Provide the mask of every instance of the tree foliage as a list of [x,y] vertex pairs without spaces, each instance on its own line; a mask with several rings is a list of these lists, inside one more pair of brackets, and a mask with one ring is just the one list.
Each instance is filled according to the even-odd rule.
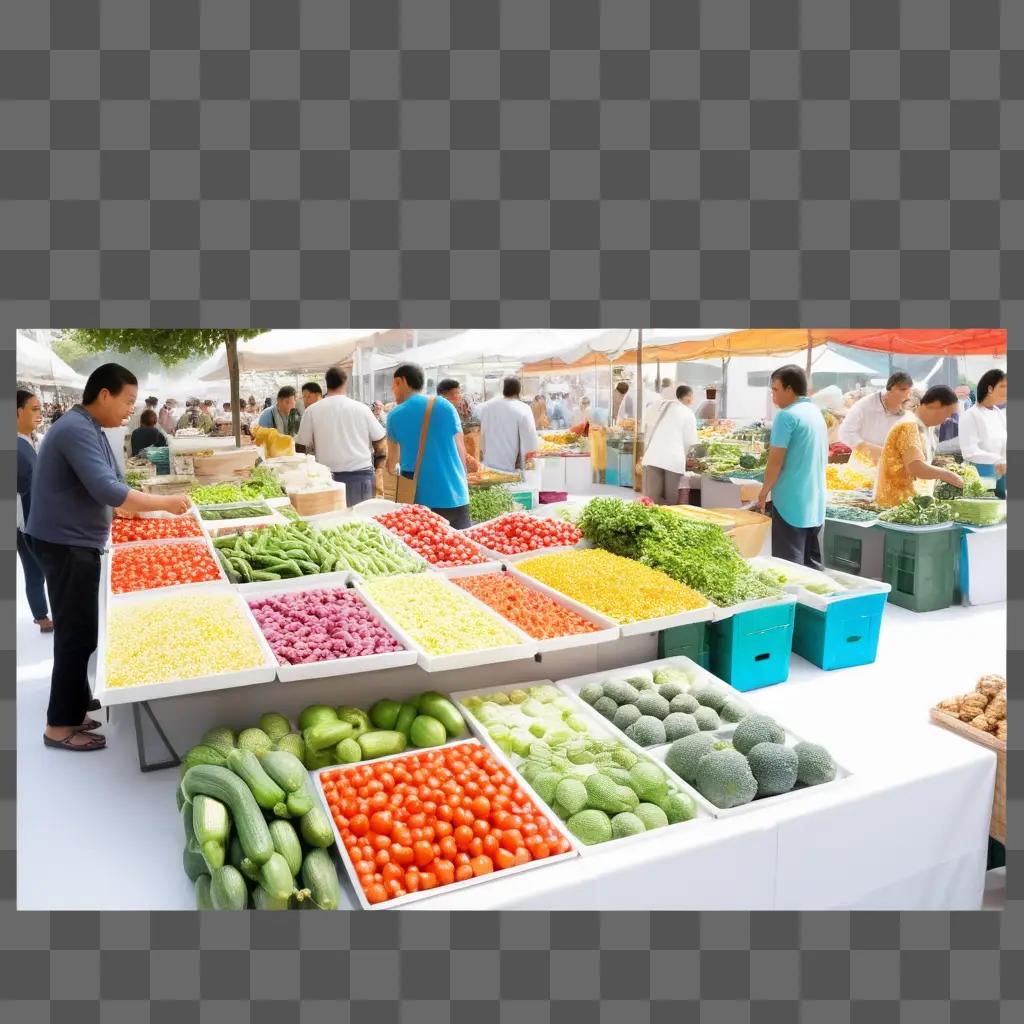
[[227,341],[251,338],[263,332],[257,329],[95,329],[75,329],[69,335],[70,342],[92,352],[117,352],[121,353],[142,352],[156,356],[165,366],[172,366],[191,357],[209,356]]

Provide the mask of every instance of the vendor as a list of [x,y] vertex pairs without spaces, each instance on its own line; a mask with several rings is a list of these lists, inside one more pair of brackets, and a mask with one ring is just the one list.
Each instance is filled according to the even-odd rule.
[[1006,371],[995,368],[984,373],[977,385],[977,402],[959,415],[959,435],[962,458],[975,465],[981,477],[995,486],[998,496],[1005,497],[1005,479],[1007,459],[1007,428],[1005,406],[1008,389]]
[[123,366],[108,362],[91,373],[85,386],[81,404],[73,406],[50,431],[46,443],[40,450],[34,473],[31,506],[26,529],[31,549],[42,569],[54,615],[54,656],[44,744],[57,749],[84,752],[102,749],[106,740],[96,732],[100,725],[86,713],[99,707],[91,698],[87,675],[88,662],[97,645],[100,572],[100,556],[109,541],[112,509],[128,514],[155,511],[183,514],[191,504],[185,495],[158,496],[137,492],[126,485],[102,428],[119,427],[130,414],[137,397],[137,378]]
[[913,387],[913,380],[908,373],[897,371],[889,376],[884,392],[870,394],[856,401],[846,414],[838,430],[838,440],[855,451],[859,450],[873,462],[877,462],[882,453],[882,448],[891,429],[894,425],[908,416],[907,407]]
[[276,428],[280,434],[293,437],[297,435],[300,427],[300,415],[296,407],[297,402],[296,389],[292,386],[283,386],[278,390],[276,403],[263,410],[258,420],[258,425],[265,428]]
[[892,427],[885,439],[880,456],[874,498],[876,504],[883,508],[892,507],[921,493],[929,493],[936,480],[941,480],[958,488],[963,488],[963,479],[953,472],[932,465],[936,443],[935,431],[957,408],[957,396],[951,388],[945,385],[935,385],[927,390],[915,410]]

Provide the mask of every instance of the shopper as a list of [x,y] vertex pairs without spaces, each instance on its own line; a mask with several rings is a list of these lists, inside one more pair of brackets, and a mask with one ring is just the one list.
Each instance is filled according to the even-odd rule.
[[143,411],[141,418],[141,425],[131,433],[130,444],[132,457],[136,456],[147,447],[167,447],[167,440],[157,426],[157,417],[155,412],[152,408],[148,408]]
[[283,386],[278,390],[276,403],[264,409],[258,420],[258,425],[265,428],[276,428],[280,434],[295,437],[298,433],[300,425],[300,414],[297,409],[296,389],[292,386]]
[[210,434],[214,428],[213,418],[203,412],[198,399],[191,399],[186,402],[186,412],[178,419],[176,429],[197,429],[204,434]]
[[964,485],[961,477],[950,471],[932,465],[936,446],[935,429],[956,411],[957,399],[955,392],[947,385],[935,385],[926,391],[914,412],[894,425],[890,430],[883,445],[879,463],[875,491],[875,503],[884,508],[892,507],[920,493],[930,493],[936,479],[960,488]]
[[847,411],[838,431],[838,440],[852,449],[859,450],[877,463],[887,436],[892,427],[909,415],[907,407],[913,387],[913,380],[908,373],[897,371],[890,375],[883,392],[866,395],[860,399]]
[[998,496],[1005,496],[1007,457],[1007,424],[1005,408],[1008,390],[1007,373],[995,367],[981,376],[977,388],[977,402],[959,415],[959,434],[963,459],[974,464],[982,478],[994,485]]
[[698,441],[696,420],[691,410],[674,396],[670,399],[660,398],[645,411],[645,451],[641,462],[643,495],[660,505],[675,505],[679,503],[680,484],[686,480],[687,453]]
[[531,408],[521,400],[521,383],[516,377],[508,377],[503,380],[502,394],[491,399],[480,408],[479,413],[481,436],[481,459],[485,465],[501,472],[510,473],[525,468],[527,456],[538,449],[539,442]]
[[828,457],[827,427],[819,409],[807,398],[807,380],[804,371],[796,365],[786,365],[771,374],[772,398],[779,411],[773,420],[764,483],[756,503],[762,512],[770,495],[772,502],[772,555],[777,557],[816,569],[822,568],[819,539],[819,532],[824,522],[825,502],[825,473]]
[[701,421],[707,421],[714,420],[717,416],[717,402],[716,398],[717,392],[716,388],[711,387],[705,389],[705,400],[696,412],[696,418]]
[[543,395],[538,393],[533,399],[531,405],[531,410],[533,415],[535,427],[538,431],[548,429],[550,425],[550,423],[547,413],[547,404]]
[[[442,515],[456,530],[470,527],[465,443],[458,415],[449,402],[423,395],[424,378],[423,369],[413,363],[403,363],[394,370],[392,389],[397,404],[387,416],[387,436],[390,442],[387,463],[389,473],[416,480],[415,501]],[[423,443],[418,477],[416,471],[422,435]],[[428,417],[425,433],[423,428]]]
[[169,397],[161,408],[158,415],[158,424],[166,436],[174,433],[176,427],[178,416],[175,410],[177,404],[175,399]]
[[[682,384],[676,387],[675,392],[675,398],[689,410],[693,416],[692,408],[694,400],[693,388],[688,385]],[[696,426],[696,418],[694,415],[694,422]]]
[[319,383],[315,381],[311,381],[302,385],[301,392],[302,401],[304,410],[308,409],[323,398],[323,391]]
[[30,546],[43,571],[54,614],[54,658],[44,743],[51,747],[81,752],[102,749],[106,740],[93,732],[100,726],[86,712],[99,706],[90,700],[87,672],[88,662],[97,645],[100,556],[109,539],[112,508],[125,513],[160,510],[178,514],[185,512],[191,503],[184,495],[161,496],[144,494],[127,487],[102,428],[120,426],[131,411],[137,396],[137,379],[127,368],[110,362],[99,367],[88,378],[80,405],[72,407],[51,430],[46,445],[41,449],[33,476],[32,499],[27,525]]
[[53,624],[49,616],[43,573],[31,550],[24,530],[30,513],[33,474],[37,458],[33,433],[42,423],[42,409],[39,399],[30,391],[17,389],[17,549],[24,573],[26,595],[33,619],[43,633],[53,633]]
[[150,396],[145,399],[144,405],[136,407],[131,416],[128,423],[128,433],[130,434],[141,425],[141,418],[146,409],[151,409],[156,413],[159,403],[159,398]]
[[374,457],[383,458],[386,432],[367,406],[348,397],[345,392],[348,377],[344,370],[332,366],[326,373],[327,396],[306,409],[295,438],[297,450],[315,449],[317,461],[329,467],[334,480],[345,485],[347,506],[351,507],[374,497]]
[[628,381],[623,380],[618,382],[612,397],[612,409],[611,414],[612,422],[617,422],[621,419],[633,419],[635,414],[634,401],[633,396],[629,394],[630,385]]

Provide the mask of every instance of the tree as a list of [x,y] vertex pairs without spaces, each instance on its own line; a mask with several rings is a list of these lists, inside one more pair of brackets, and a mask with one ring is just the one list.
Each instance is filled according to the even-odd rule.
[[262,332],[258,329],[76,329],[70,333],[70,340],[93,352],[141,352],[155,356],[166,366],[170,367],[189,357],[208,356],[217,350],[222,343],[225,347],[230,386],[233,431],[237,447],[241,445],[241,424],[239,412],[239,396],[238,341],[254,337]]

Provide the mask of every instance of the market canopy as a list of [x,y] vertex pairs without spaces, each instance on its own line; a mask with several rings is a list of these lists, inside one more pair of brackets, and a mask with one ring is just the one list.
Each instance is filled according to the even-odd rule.
[[[529,363],[523,367],[523,374],[564,373],[635,362],[635,354],[640,341],[639,329],[616,329],[602,332],[573,347],[542,360]],[[727,329],[644,329],[642,362],[671,361],[662,355],[674,346],[682,344],[700,344],[723,334],[732,333]]]
[[880,352],[928,356],[956,356],[1005,354],[1007,350],[1006,330],[985,328],[965,329],[900,329],[887,330],[867,329],[837,329],[817,332],[838,343],[856,348]]
[[[359,342],[378,333],[376,330],[307,330],[275,329],[238,344],[238,356],[239,372],[292,371],[311,369],[325,369],[350,357]],[[229,379],[226,354],[223,347],[198,367],[196,377],[207,382]]]
[[16,378],[24,382],[83,390],[87,380],[47,347],[35,341],[25,334],[18,332],[16,339]]

